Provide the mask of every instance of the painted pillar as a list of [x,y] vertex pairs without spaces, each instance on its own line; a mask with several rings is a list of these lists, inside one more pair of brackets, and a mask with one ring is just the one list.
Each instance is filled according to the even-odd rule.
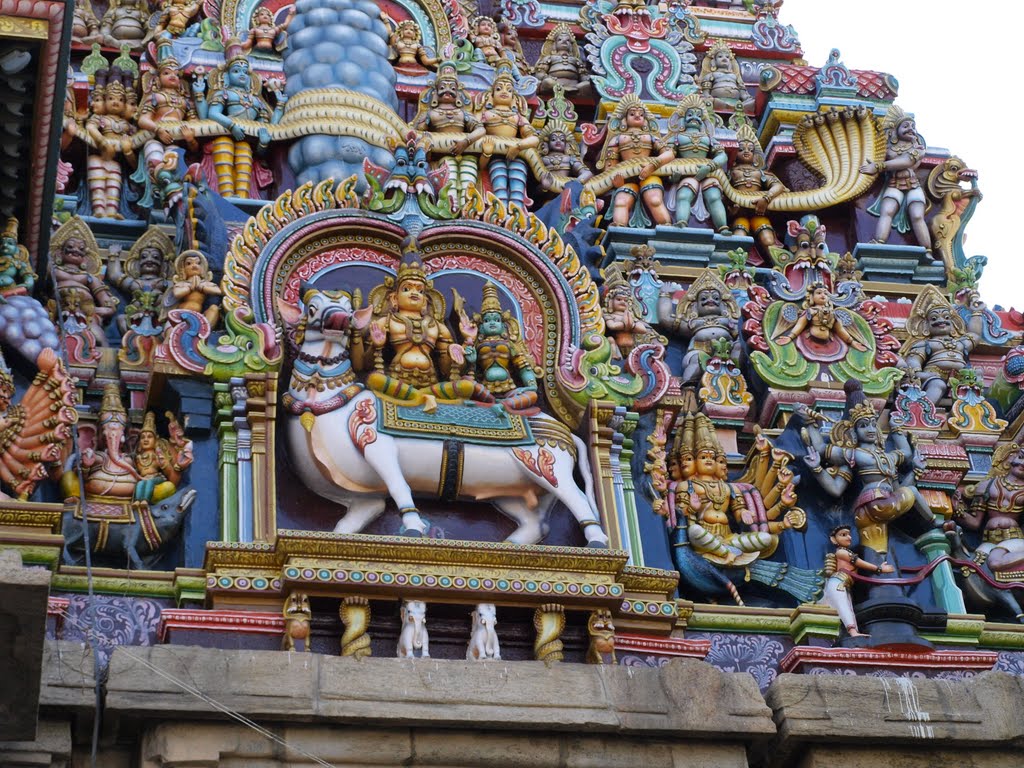
[[236,453],[237,441],[233,418],[233,405],[231,391],[228,384],[218,383],[214,385],[217,408],[215,419],[219,450],[218,455],[218,467],[221,519],[221,540],[231,542],[238,541],[237,469],[237,458]]

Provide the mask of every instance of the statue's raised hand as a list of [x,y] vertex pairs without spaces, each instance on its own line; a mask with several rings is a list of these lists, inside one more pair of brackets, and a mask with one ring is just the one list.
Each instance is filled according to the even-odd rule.
[[806,445],[806,454],[804,457],[804,462],[811,470],[821,467],[821,456],[817,449],[812,445]]

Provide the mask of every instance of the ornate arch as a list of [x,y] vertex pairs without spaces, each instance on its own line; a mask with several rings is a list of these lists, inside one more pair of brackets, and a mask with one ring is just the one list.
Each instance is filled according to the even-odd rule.
[[[492,197],[472,201],[462,213],[465,218],[428,224],[416,236],[426,269],[436,275],[460,269],[499,282],[523,309],[527,343],[541,368],[549,403],[559,417],[574,425],[580,418],[580,407],[565,390],[572,377],[575,356],[589,338],[604,333],[598,290],[572,248],[532,214],[517,208],[507,208]],[[316,281],[320,276],[344,265],[371,266],[393,272],[399,263],[406,230],[381,215],[362,209],[360,199],[354,193],[354,177],[332,191],[334,181],[305,185],[278,198],[249,220],[234,240],[225,262],[224,305],[227,311],[243,308],[251,312],[253,321],[279,324],[277,297],[295,301],[301,280]]]

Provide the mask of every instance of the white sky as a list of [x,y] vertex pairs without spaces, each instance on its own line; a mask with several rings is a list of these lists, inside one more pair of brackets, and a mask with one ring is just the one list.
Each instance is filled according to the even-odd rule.
[[779,20],[796,27],[808,64],[821,67],[832,48],[838,48],[847,67],[893,73],[900,85],[897,103],[916,116],[919,131],[931,146],[948,148],[979,173],[979,188],[985,194],[967,228],[966,255],[984,254],[989,260],[980,287],[987,304],[1024,309],[1024,257],[1018,244],[1024,236],[1024,200],[1014,201],[1024,188],[1024,150],[1009,151],[1024,126],[1024,102],[1016,77],[1024,27],[1024,1],[1011,0],[860,0],[854,3],[837,0],[785,0]]

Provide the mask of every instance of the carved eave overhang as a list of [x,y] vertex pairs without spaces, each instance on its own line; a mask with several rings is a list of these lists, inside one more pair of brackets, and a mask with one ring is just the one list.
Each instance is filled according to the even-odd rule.
[[0,219],[12,215],[19,218],[21,241],[28,249],[34,266],[39,265],[48,244],[63,115],[59,102],[63,97],[70,44],[72,0],[0,0],[0,73],[0,93],[4,94],[0,109],[4,137],[0,160]]

